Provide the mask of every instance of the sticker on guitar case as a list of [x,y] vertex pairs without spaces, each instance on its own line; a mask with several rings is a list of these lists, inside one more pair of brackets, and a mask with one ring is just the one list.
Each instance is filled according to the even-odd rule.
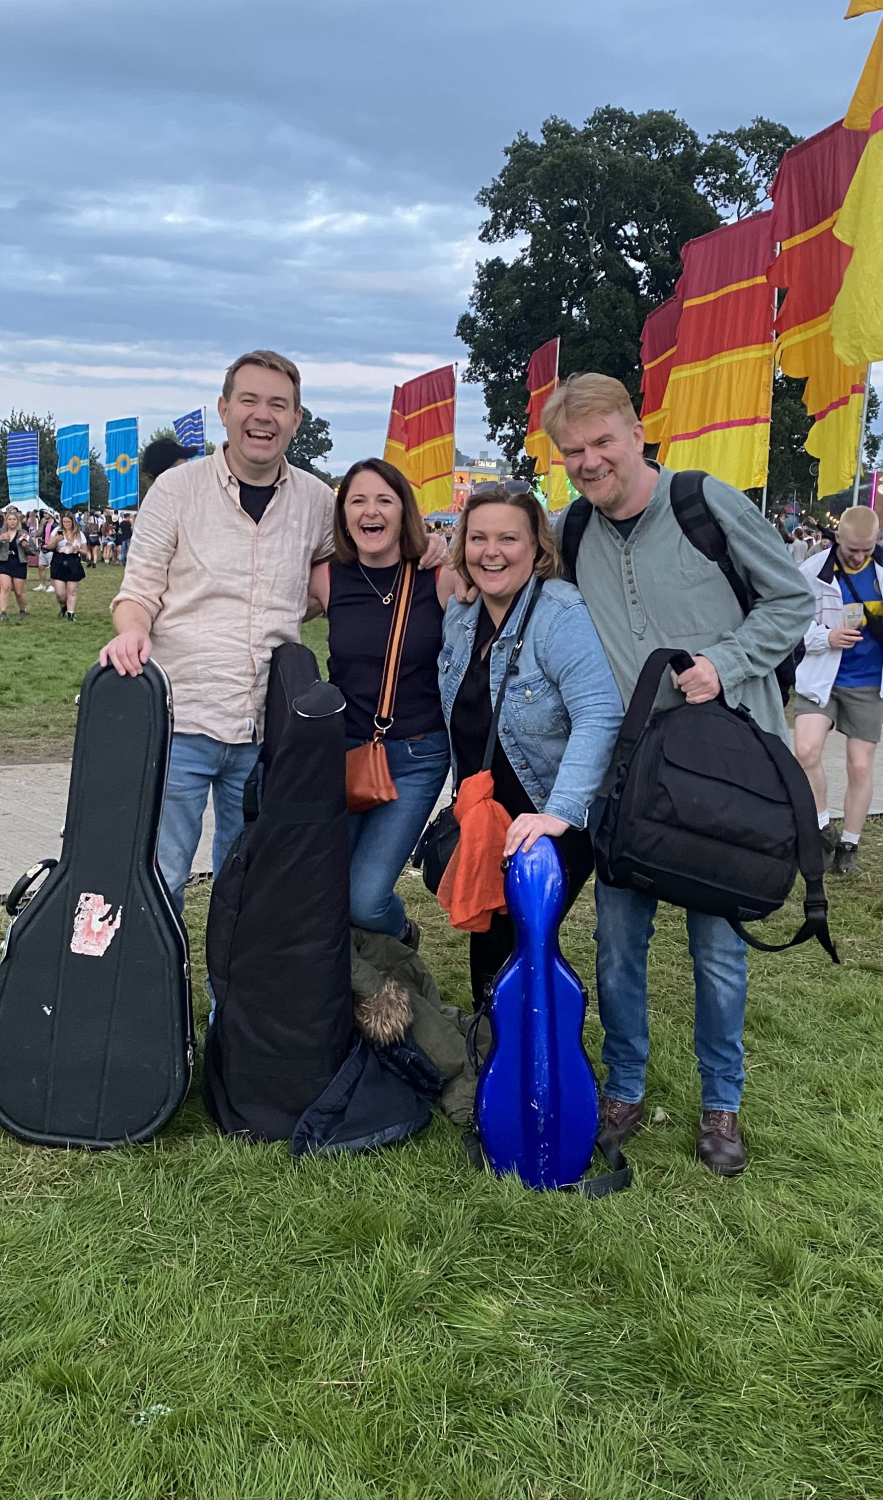
[[111,903],[105,901],[103,895],[92,893],[81,893],[78,900],[70,946],[72,952],[79,955],[101,957],[105,954],[121,922],[121,906],[112,920],[109,916]]

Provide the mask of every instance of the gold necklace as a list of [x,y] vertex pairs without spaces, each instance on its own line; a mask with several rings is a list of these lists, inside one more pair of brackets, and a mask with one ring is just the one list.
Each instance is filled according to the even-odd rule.
[[361,572],[366,581],[380,600],[383,605],[388,606],[392,604],[394,597],[395,591],[402,565],[402,562],[400,558],[391,587],[388,593],[384,595],[373,584],[362,566],[361,562],[358,563]]

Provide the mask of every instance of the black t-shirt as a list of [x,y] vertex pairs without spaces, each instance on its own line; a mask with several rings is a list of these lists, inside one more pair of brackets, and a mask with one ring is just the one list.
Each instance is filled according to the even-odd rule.
[[119,531],[121,541],[130,541],[132,537],[132,527],[131,522],[127,520],[123,520],[120,524]]
[[624,519],[615,519],[606,517],[618,532],[624,541],[627,541],[632,532],[644,513],[644,510],[634,516]]
[[[454,702],[451,719],[451,737],[457,766],[458,788],[461,782],[481,769],[493,714],[490,689],[490,665],[493,646],[482,656],[482,648],[493,639],[496,629],[486,607],[482,603],[477,623],[473,653]],[[501,804],[513,819],[523,813],[533,813],[537,810],[524,788],[508,758],[498,734],[494,749],[491,767],[495,800]],[[509,619],[520,598],[520,593],[510,607],[503,624]]]
[[[330,561],[330,588],[327,614],[329,627],[329,680],[340,689],[346,700],[345,723],[347,737],[364,740],[372,737],[394,605],[381,602],[396,586],[398,566],[360,569],[358,562]],[[437,597],[435,572],[430,569],[416,572],[415,587],[406,631],[389,739],[404,739],[445,730],[441,706],[437,661],[442,642],[443,611]]]
[[276,490],[276,483],[265,486],[256,486],[239,481],[239,500],[242,508],[256,524],[259,524]]

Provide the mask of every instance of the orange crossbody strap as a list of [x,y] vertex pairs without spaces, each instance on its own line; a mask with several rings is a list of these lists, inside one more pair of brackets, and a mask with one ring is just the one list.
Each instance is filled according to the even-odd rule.
[[375,739],[382,739],[386,731],[392,724],[395,699],[407,625],[416,583],[416,565],[413,560],[403,562],[393,609],[393,614],[383,671],[377,713],[375,717],[376,732]]

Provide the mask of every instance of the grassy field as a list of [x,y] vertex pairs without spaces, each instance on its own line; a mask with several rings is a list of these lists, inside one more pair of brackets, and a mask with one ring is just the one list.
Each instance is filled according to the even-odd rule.
[[[456,1131],[441,1117],[418,1139],[374,1156],[292,1165],[284,1145],[260,1149],[221,1140],[203,1112],[196,1082],[186,1108],[152,1146],[102,1156],[34,1150],[5,1137],[0,1145],[2,1276],[0,1300],[0,1496],[79,1500],[89,1497],[386,1500],[872,1500],[883,1498],[883,1169],[883,1044],[881,966],[883,839],[877,826],[863,840],[863,873],[832,885],[833,922],[844,963],[835,971],[817,948],[771,959],[754,954],[747,1028],[748,1076],[743,1122],[752,1167],[740,1181],[716,1180],[691,1157],[699,1094],[691,1051],[691,986],[683,923],[674,911],[661,914],[651,962],[653,1052],[648,1087],[651,1124],[629,1145],[636,1178],[632,1190],[595,1204],[564,1194],[541,1196],[472,1172]],[[54,624],[48,606],[0,638],[0,670],[18,652],[13,705],[2,721],[24,753],[70,743],[76,679],[103,639],[108,578],[88,576],[81,629]],[[446,928],[417,877],[405,874],[402,893],[425,930],[423,950],[446,999],[467,1004],[466,940]],[[564,948],[582,976],[592,979],[592,895],[587,893],[566,922]],[[200,886],[187,899],[201,1031],[205,1021],[202,942],[209,890]],[[596,1059],[601,1035],[593,1013],[586,1037]],[[796,903],[774,930],[794,929]]]

